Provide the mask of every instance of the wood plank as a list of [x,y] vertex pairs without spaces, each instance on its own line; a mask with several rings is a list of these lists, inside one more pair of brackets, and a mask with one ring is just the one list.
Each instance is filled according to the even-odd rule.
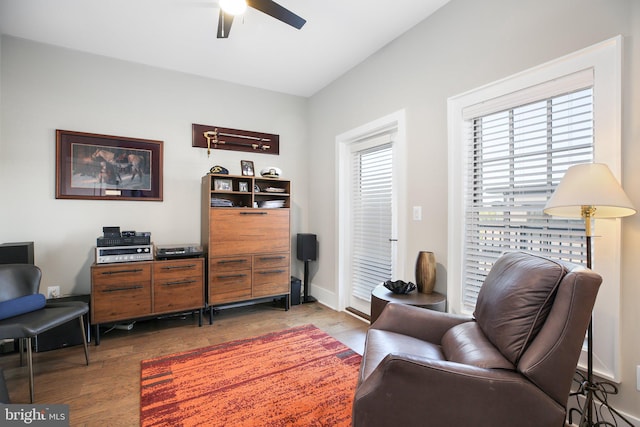
[[[343,312],[337,312],[317,303],[293,306],[286,312],[269,304],[261,304],[224,310],[217,314],[213,325],[198,326],[197,316],[186,315],[136,323],[131,331],[114,330],[101,335],[101,346],[90,345],[90,366],[85,365],[82,347],[78,346],[34,354],[35,386],[35,404],[70,404],[70,426],[126,426],[139,425],[139,390],[140,362],[146,359],[207,346],[238,339],[247,338],[296,326],[310,323],[325,331],[356,351],[362,354],[365,332],[369,324]],[[4,370],[12,403],[25,403],[29,401],[28,368],[19,366],[19,354],[13,353],[0,356],[0,365]]]

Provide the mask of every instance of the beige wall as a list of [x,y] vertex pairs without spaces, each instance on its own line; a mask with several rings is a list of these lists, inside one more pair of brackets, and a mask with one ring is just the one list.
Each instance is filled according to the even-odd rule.
[[[640,208],[640,170],[636,167],[640,152],[640,1],[627,0],[453,0],[436,13],[313,96],[310,103],[310,168],[309,231],[317,234],[321,243],[317,272],[313,277],[313,285],[316,293],[338,307],[338,274],[335,254],[337,246],[335,136],[398,110],[405,109],[407,116],[407,186],[401,198],[406,213],[407,240],[401,243],[407,255],[404,265],[406,277],[412,279],[415,256],[420,249],[434,251],[439,264],[436,290],[446,293],[447,279],[447,98],[481,86],[621,34],[624,38],[623,99],[623,185],[633,202]],[[622,299],[622,395],[613,399],[619,409],[640,417],[640,392],[636,391],[636,365],[640,365],[640,332],[639,323],[640,285],[636,278],[640,276],[640,214],[623,220]],[[411,218],[412,206],[423,206],[423,220],[414,222]]]
[[[240,159],[253,160],[257,171],[268,166],[281,167],[285,178],[291,179],[293,189],[292,230],[295,234],[305,225],[306,193],[298,190],[306,187],[305,151],[307,130],[307,99],[202,78],[3,36],[1,49],[0,182],[0,242],[35,241],[35,261],[43,270],[42,293],[51,285],[60,285],[62,294],[88,293],[90,289],[90,266],[94,259],[94,245],[104,226],[119,226],[124,230],[150,231],[155,244],[180,244],[200,241],[200,198],[201,178],[214,164],[224,165],[233,174],[240,174]],[[61,200],[55,198],[55,129],[77,131],[164,141],[164,202]],[[215,150],[208,159],[205,149],[191,147],[191,123],[206,124],[280,134],[280,156]],[[293,268],[301,268],[296,261]]]

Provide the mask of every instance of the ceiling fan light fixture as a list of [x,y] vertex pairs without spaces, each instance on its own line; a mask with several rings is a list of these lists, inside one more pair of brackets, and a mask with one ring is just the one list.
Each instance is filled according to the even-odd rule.
[[220,8],[227,14],[236,15],[240,15],[244,13],[247,8],[247,4],[245,0],[220,0],[219,3]]

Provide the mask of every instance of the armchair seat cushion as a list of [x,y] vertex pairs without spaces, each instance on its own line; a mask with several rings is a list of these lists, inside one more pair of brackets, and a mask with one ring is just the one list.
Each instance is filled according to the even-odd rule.
[[0,301],[0,320],[41,309],[46,305],[46,299],[44,295],[40,294],[33,294],[29,295],[23,296],[4,301]]
[[371,373],[389,353],[400,354],[418,354],[422,357],[434,360],[445,360],[444,355],[440,346],[417,338],[393,332],[382,330],[370,329],[367,338],[367,358],[362,360],[361,369],[361,380],[366,379]]

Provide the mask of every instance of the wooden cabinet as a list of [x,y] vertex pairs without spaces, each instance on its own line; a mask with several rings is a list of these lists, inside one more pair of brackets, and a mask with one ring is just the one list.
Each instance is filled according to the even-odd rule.
[[289,309],[290,283],[290,182],[285,180],[239,176],[210,174],[203,177],[202,243],[208,255],[208,269],[207,302],[210,307],[238,302],[278,296],[285,296],[285,308]]
[[[199,310],[199,324],[202,324],[202,310],[204,306],[204,258],[191,258],[189,259],[136,262],[116,264],[94,264],[91,268],[91,324],[99,326],[104,323],[114,323],[125,320],[129,320],[182,311]],[[99,330],[96,330],[96,344],[99,344]]]

